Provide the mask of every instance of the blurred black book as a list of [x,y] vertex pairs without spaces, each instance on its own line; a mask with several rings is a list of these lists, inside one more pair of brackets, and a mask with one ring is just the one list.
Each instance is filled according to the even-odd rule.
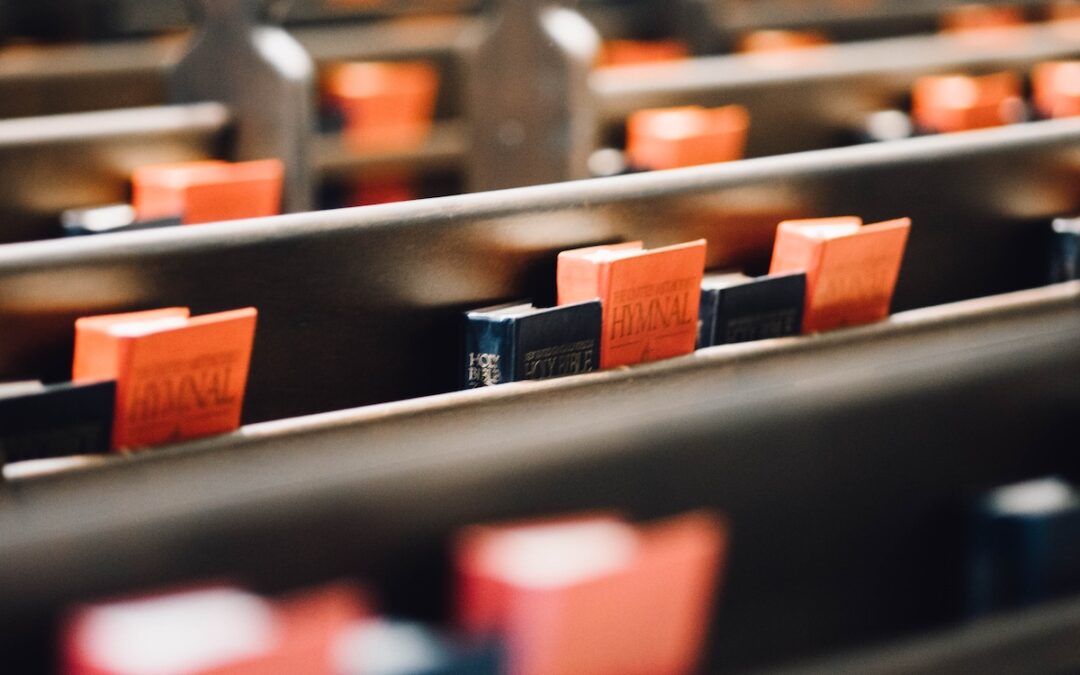
[[969,612],[975,616],[995,610],[1021,607],[1080,591],[1080,496],[1075,487],[1056,477],[1049,477],[994,489],[978,500],[973,511],[969,555]]
[[1053,221],[1050,249],[1050,260],[1049,279],[1050,283],[1056,283],[1080,279],[1080,218],[1058,218]]
[[108,381],[88,384],[61,384],[45,386],[35,382],[0,384],[0,462],[5,463],[69,456],[107,453],[110,449],[115,399],[115,382]]

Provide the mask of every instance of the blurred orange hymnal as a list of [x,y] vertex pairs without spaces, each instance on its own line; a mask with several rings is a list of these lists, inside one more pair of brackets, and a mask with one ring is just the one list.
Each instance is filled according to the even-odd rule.
[[877,321],[888,316],[893,293],[898,276],[911,223],[909,217],[864,226],[858,217],[831,218],[787,221],[779,223],[770,270],[771,274],[800,271],[806,271],[807,281],[803,325],[803,333]]
[[689,49],[684,42],[677,40],[639,40],[615,39],[604,41],[599,56],[598,65],[602,67],[636,65],[677,61],[689,58]]
[[1080,3],[1076,0],[1060,0],[1051,3],[1047,10],[1047,18],[1052,21],[1072,21],[1080,18]]
[[253,161],[234,163],[212,160],[143,166],[135,170],[132,177],[133,205],[140,221],[179,216],[185,225],[276,215],[280,213],[284,170],[282,161],[275,159]]
[[775,30],[758,30],[743,36],[739,41],[736,51],[740,53],[765,53],[784,52],[828,45],[829,41],[822,33],[815,31]]
[[1005,125],[1021,121],[1024,113],[1021,80],[1012,72],[1001,72],[982,76],[948,75],[920,77],[915,83],[912,92],[912,115],[917,127],[927,131],[941,133],[954,132]]
[[1042,117],[1055,118],[1080,115],[1080,61],[1056,61],[1040,63],[1033,69],[1031,77],[1033,103],[1037,111]]
[[339,64],[329,69],[324,78],[323,91],[326,102],[339,110],[344,119],[346,139],[363,149],[374,150],[400,150],[413,148],[421,144],[432,128],[439,88],[439,72],[433,65],[422,62],[357,62]]
[[510,671],[519,675],[676,675],[693,672],[699,658],[727,545],[727,529],[724,521],[706,512],[694,512],[646,526],[636,526],[611,515],[597,514],[564,519],[468,528],[458,540],[457,555],[459,620],[466,631],[476,635],[496,635],[506,641]]
[[113,449],[146,447],[172,441],[232,431],[239,427],[257,315],[254,307],[191,318],[188,308],[169,308],[158,310],[77,319],[73,372],[73,381],[117,380],[113,436]]
[[711,109],[693,106],[642,110],[631,115],[627,123],[627,158],[630,165],[639,169],[658,170],[737,160],[743,158],[750,119],[746,109],[737,104]]
[[557,267],[558,305],[600,298],[602,302],[602,331],[600,353],[601,368],[606,368],[667,358],[692,352],[695,347],[701,282],[704,270],[706,246],[704,239],[646,251],[640,242],[601,246],[565,251],[559,254]]
[[1023,11],[1018,7],[1006,5],[995,5],[980,3],[970,3],[955,7],[942,15],[940,22],[941,31],[948,33],[960,33],[974,31],[991,31],[1012,28],[1025,25],[1025,17]]

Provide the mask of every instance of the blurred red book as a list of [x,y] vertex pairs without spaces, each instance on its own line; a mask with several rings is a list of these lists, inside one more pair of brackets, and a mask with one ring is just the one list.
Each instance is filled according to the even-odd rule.
[[284,176],[284,164],[277,158],[235,163],[213,160],[142,166],[134,171],[132,178],[133,204],[139,220],[152,220],[179,216],[185,225],[277,215],[281,212],[281,199]]
[[727,544],[727,529],[724,521],[706,512],[695,512],[644,526],[631,525],[612,515],[596,514],[563,519],[467,528],[457,540],[456,561],[459,582],[458,615],[464,629],[474,634],[501,636],[509,651],[509,671],[515,675],[676,675],[692,672],[698,664]]
[[715,108],[704,108],[700,106],[691,106],[642,110],[631,115],[627,123],[627,160],[632,167],[651,170],[669,169],[737,160],[743,157],[750,120],[748,111],[738,104]]

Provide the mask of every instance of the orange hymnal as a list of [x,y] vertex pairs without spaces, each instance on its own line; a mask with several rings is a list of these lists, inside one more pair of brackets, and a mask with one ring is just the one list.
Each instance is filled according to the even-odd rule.
[[1038,64],[1033,70],[1031,75],[1032,99],[1036,109],[1042,117],[1055,118],[1080,115],[1080,61],[1057,61]]
[[982,76],[946,75],[921,77],[915,82],[912,92],[912,116],[917,126],[927,131],[942,133],[962,131],[1005,125],[1021,121],[1024,111],[1021,80],[1009,71]]
[[558,304],[567,304],[600,298],[602,302],[602,330],[600,352],[600,367],[605,368],[667,358],[692,352],[695,347],[701,282],[704,269],[706,245],[705,239],[646,251],[640,242],[601,246],[565,251],[559,254],[557,270]]
[[1080,18],[1080,3],[1075,0],[1059,0],[1052,3],[1047,9],[1048,19],[1052,21],[1072,21]]
[[366,149],[380,150],[409,149],[422,143],[432,127],[439,86],[439,71],[431,64],[420,62],[406,63],[361,62],[340,64],[330,69],[324,79],[323,89],[326,102],[340,110],[345,122],[345,138]]
[[668,62],[682,60],[689,57],[689,49],[684,42],[677,40],[644,40],[614,39],[603,42],[598,61],[598,65],[602,67],[634,65]]
[[943,15],[940,22],[940,27],[943,32],[949,33],[975,31],[988,31],[1012,28],[1025,25],[1025,17],[1020,7],[973,3],[957,6]]
[[113,449],[146,447],[177,440],[232,431],[239,427],[257,315],[254,307],[191,318],[188,308],[170,308],[158,310],[77,319],[73,372],[73,381],[117,380],[113,436]]
[[887,317],[910,228],[911,219],[905,218],[864,226],[857,216],[789,221],[779,223],[770,270],[771,274],[805,271],[807,276],[803,324],[803,333],[876,321]]
[[775,30],[758,30],[743,36],[738,43],[737,51],[741,53],[764,53],[783,52],[827,45],[829,41],[822,33],[815,31]]
[[407,201],[417,199],[417,178],[409,172],[392,172],[366,177],[357,182],[348,193],[345,206],[361,206],[383,204]]
[[283,162],[276,159],[234,163],[212,160],[144,166],[136,169],[132,176],[133,204],[140,221],[180,216],[184,225],[276,215],[281,212],[281,200],[284,172]]
[[631,115],[627,123],[627,158],[630,165],[637,168],[655,170],[676,168],[741,159],[744,153],[750,113],[739,104],[710,109],[694,106],[642,110]]
[[674,675],[693,672],[698,662],[727,541],[726,523],[707,512],[694,512],[644,527],[629,524],[614,516],[598,515],[550,521],[468,528],[459,539],[456,557],[459,620],[466,631],[476,635],[495,635],[504,639],[508,653],[508,670],[516,675]]

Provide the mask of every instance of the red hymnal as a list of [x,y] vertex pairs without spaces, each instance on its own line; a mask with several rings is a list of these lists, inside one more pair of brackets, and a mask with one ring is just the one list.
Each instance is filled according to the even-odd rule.
[[1055,118],[1080,115],[1080,61],[1056,61],[1041,63],[1035,66],[1031,74],[1032,98],[1035,108],[1042,117]]
[[396,150],[413,148],[422,143],[432,128],[439,85],[439,73],[431,64],[420,62],[409,63],[361,62],[339,64],[331,69],[326,76],[323,89],[327,102],[342,113],[345,123],[345,138],[362,148],[370,150]]
[[631,115],[627,122],[627,158],[631,166],[641,169],[660,170],[737,160],[743,157],[750,120],[748,111],[739,104],[710,109],[694,106],[642,110]]
[[139,220],[154,220],[164,218],[180,217],[184,225],[276,215],[280,213],[284,174],[284,164],[277,158],[235,163],[213,160],[145,166],[137,169],[132,175],[133,204]]
[[940,133],[956,132],[1005,125],[1020,121],[1023,115],[1022,86],[1020,79],[1010,71],[975,77],[962,75],[938,75],[921,77],[914,83],[912,91],[912,116],[917,126],[926,131]]
[[692,672],[698,661],[726,543],[725,523],[710,514],[697,512],[643,527],[631,525],[611,515],[594,515],[560,520],[469,528],[460,538],[456,557],[459,580],[458,610],[461,624],[471,634],[500,636],[508,648],[509,670],[516,675],[676,675]]
[[257,315],[254,307],[191,318],[188,308],[168,308],[159,310],[82,318],[77,321],[73,373],[73,381],[117,380],[116,401],[112,441],[114,449],[146,447],[177,440],[231,431],[239,427]]
[[597,65],[602,67],[636,65],[677,61],[689,58],[689,48],[684,42],[677,40],[642,40],[614,39],[603,42]]
[[744,36],[738,41],[737,51],[741,53],[752,53],[756,54],[767,53],[784,52],[822,46],[829,44],[828,39],[821,32],[806,30],[802,31],[790,30],[757,30]]
[[705,239],[649,250],[644,249],[641,242],[601,246],[565,251],[559,254],[557,270],[558,304],[569,304],[599,298],[602,302],[601,368],[606,368],[666,358],[692,352],[695,347],[701,282],[704,270],[706,247]]
[[865,226],[857,216],[781,222],[778,228],[770,270],[771,274],[806,271],[806,292],[802,332],[807,333],[841,326],[873,322],[887,317],[900,268],[911,222],[909,217]]

